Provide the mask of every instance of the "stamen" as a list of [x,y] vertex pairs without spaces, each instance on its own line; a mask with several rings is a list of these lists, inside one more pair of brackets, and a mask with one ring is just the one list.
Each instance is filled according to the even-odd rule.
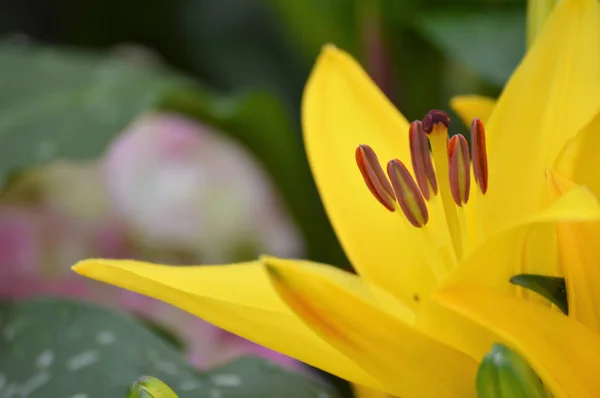
[[426,225],[429,219],[429,215],[425,201],[416,183],[408,170],[403,163],[396,159],[387,162],[387,171],[395,193],[397,201],[409,222],[415,227],[420,228]]
[[427,134],[431,145],[433,159],[437,175],[444,176],[439,181],[439,189],[445,216],[455,253],[457,258],[462,258],[463,246],[461,235],[460,223],[450,187],[449,177],[448,150],[448,127],[450,123],[450,118],[445,112],[438,110],[431,110],[423,119],[422,127]]
[[360,145],[356,150],[355,155],[357,164],[360,171],[367,186],[375,198],[387,209],[393,213],[395,210],[395,198],[394,191],[383,171],[376,155],[372,148],[367,145]]
[[438,191],[437,181],[429,148],[427,136],[423,129],[421,121],[418,120],[411,123],[409,131],[409,142],[411,154],[412,165],[416,180],[425,199],[429,201],[431,197],[431,190],[435,196]]
[[471,144],[474,179],[483,195],[487,192],[488,184],[488,170],[486,145],[485,128],[483,123],[480,119],[476,118],[472,121],[471,128]]
[[468,202],[470,190],[470,164],[468,144],[464,136],[457,134],[452,137],[448,145],[449,159],[449,173],[450,187],[455,204],[460,207]]

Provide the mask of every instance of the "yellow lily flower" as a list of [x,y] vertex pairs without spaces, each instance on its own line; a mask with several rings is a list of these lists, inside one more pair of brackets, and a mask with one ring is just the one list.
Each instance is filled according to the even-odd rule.
[[[504,324],[498,334],[477,325],[485,324],[454,302],[464,296],[464,286],[479,285],[514,295],[517,290],[507,279],[525,270],[535,271],[539,261],[561,271],[552,248],[557,244],[551,232],[556,222],[581,222],[600,219],[600,210],[594,195],[582,186],[569,186],[553,197],[548,195],[544,175],[566,143],[592,118],[600,103],[600,92],[586,89],[600,82],[600,76],[586,57],[598,55],[600,35],[590,36],[590,31],[600,28],[597,3],[592,0],[563,0],[547,23],[545,29],[511,79],[485,127],[481,120],[473,122],[473,178],[465,138],[453,138],[448,148],[447,115],[432,110],[422,121],[409,125],[350,56],[331,46],[325,47],[314,68],[304,92],[302,116],[306,150],[315,179],[331,221],[359,277],[323,264],[265,257],[253,262],[220,266],[175,267],[123,260],[91,259],[80,262],[73,269],[80,274],[166,301],[232,332],[358,384],[404,398],[473,396],[477,363],[495,341],[506,341],[522,348],[521,341],[504,333]],[[600,345],[579,329],[557,330],[557,338],[580,338],[592,341],[585,350],[574,350],[566,364],[555,359],[564,354],[562,345],[533,344],[522,351],[557,396],[573,396],[570,391],[600,393],[600,380],[580,376],[588,366],[600,369]],[[388,160],[389,182],[376,157]],[[401,161],[413,163],[415,172],[411,175]],[[433,163],[426,148],[427,138],[431,142]],[[511,313],[504,311],[497,317],[510,320]],[[446,306],[473,319],[458,316]]]

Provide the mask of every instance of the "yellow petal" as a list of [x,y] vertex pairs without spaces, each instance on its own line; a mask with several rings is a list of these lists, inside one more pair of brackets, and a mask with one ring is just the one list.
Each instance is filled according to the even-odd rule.
[[488,352],[491,344],[498,341],[498,336],[493,332],[449,309],[430,299],[426,299],[420,308],[417,316],[416,327],[424,333],[469,355],[474,360],[479,362],[484,355]]
[[287,260],[267,259],[267,265],[276,289],[292,309],[320,336],[356,362],[360,364],[392,394],[407,398],[444,397],[470,396],[473,391],[476,362],[464,354],[421,333],[406,321],[402,308],[388,302],[394,298],[385,299],[387,293],[353,275],[337,269],[313,263]]
[[391,213],[372,197],[359,172],[355,159],[355,149],[362,144],[370,145],[384,164],[396,157],[410,165],[408,141],[408,123],[385,97],[351,56],[331,46],[326,46],[320,55],[305,88],[302,111],[303,134],[310,165],[325,208],[339,238],[352,264],[363,277],[385,288],[407,303],[412,303],[412,295],[416,293],[427,295],[436,285],[436,278],[426,264],[426,254],[419,250],[422,233],[405,220],[404,216]]
[[473,95],[454,96],[450,102],[451,108],[459,115],[465,126],[470,127],[471,123],[474,118],[478,118],[485,124],[488,120],[496,104],[496,100],[492,98],[483,96]]
[[355,397],[356,398],[392,398],[390,395],[384,392],[359,385],[355,384],[351,386]]
[[561,223],[558,228],[558,236],[560,247],[560,258],[565,276],[568,297],[569,315],[586,325],[600,335],[600,290],[597,285],[600,280],[600,223]]
[[92,259],[81,262],[73,268],[79,274],[152,297],[176,306],[228,331],[351,381],[381,389],[380,384],[347,358],[316,335],[291,311],[274,290],[263,265],[258,262],[244,263],[233,265],[180,267],[168,266],[125,260]]
[[555,11],[548,20],[541,34],[511,78],[496,105],[488,123],[489,177],[489,188],[484,205],[485,227],[490,233],[537,210],[544,187],[543,171],[550,166],[565,143],[592,119],[600,105],[600,90],[592,89],[600,85],[600,4],[596,0],[564,0],[557,3]]
[[[563,222],[557,225],[560,261],[564,272],[566,282],[569,311],[569,316],[574,318],[586,325],[596,332],[600,334],[600,290],[597,285],[600,280],[600,223],[585,223]],[[558,196],[567,189],[571,189],[575,183],[553,172],[550,177],[554,189],[553,194]]]
[[598,109],[593,119],[572,139],[568,142],[557,158],[555,168],[562,175],[578,184],[585,185],[592,190],[597,197],[600,197],[600,173],[597,172],[600,168],[600,156],[598,156],[598,150],[600,146],[600,109]]
[[436,297],[443,305],[498,333],[506,344],[515,349],[525,358],[554,394],[555,398],[591,398],[600,396],[600,379],[597,372],[600,367],[600,336],[581,324],[557,312],[551,311],[544,307],[507,295],[476,289],[453,288],[438,293]]
[[[512,276],[523,272],[523,249],[526,236],[535,233],[535,226],[560,221],[581,221],[586,222],[598,220],[600,216],[600,208],[594,195],[585,187],[577,186],[562,195],[543,210],[519,222],[505,227],[505,229],[482,244],[463,260],[445,282],[446,285],[464,285],[486,287],[510,293],[516,293],[516,287],[508,282]],[[559,255],[545,241],[536,239],[526,248],[531,252],[538,253],[541,262],[547,256],[555,256]]]
[[[600,332],[600,298],[600,292],[594,281],[600,280],[600,246],[596,243],[600,241],[600,224],[563,223],[559,227],[560,253],[566,279],[569,307],[569,315],[574,317],[594,330]],[[569,142],[557,160],[556,167],[562,175],[578,184],[583,184],[590,188],[596,196],[600,198],[600,158],[597,153],[600,146],[600,111],[593,120]],[[555,174],[555,182],[558,189],[569,183],[563,178],[558,178]]]

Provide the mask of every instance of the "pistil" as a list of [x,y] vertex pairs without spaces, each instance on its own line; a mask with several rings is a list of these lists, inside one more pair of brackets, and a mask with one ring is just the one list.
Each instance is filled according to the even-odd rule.
[[448,127],[450,123],[450,118],[445,112],[438,110],[432,110],[424,117],[422,125],[425,132],[428,136],[432,151],[433,158],[437,175],[442,176],[439,181],[439,188],[442,199],[443,209],[453,245],[457,258],[462,258],[463,254],[460,226],[455,205],[450,187],[449,177],[449,169],[447,149],[448,143]]

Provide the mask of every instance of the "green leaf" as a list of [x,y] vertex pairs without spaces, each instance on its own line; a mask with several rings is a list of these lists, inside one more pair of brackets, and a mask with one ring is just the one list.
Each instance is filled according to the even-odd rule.
[[145,327],[153,332],[157,335],[161,337],[163,341],[171,345],[176,350],[181,352],[186,349],[186,345],[179,335],[178,335],[172,330],[168,327],[153,320],[144,316],[136,315],[135,318]]
[[565,315],[568,315],[568,306],[566,286],[564,278],[530,274],[519,274],[511,278],[509,282],[535,292],[547,299],[553,304],[557,306]]
[[535,372],[527,363],[524,359],[504,345],[498,343],[493,345],[492,349],[483,359],[478,370],[476,382],[478,398],[547,398],[546,391],[540,379]]
[[139,114],[157,105],[167,90],[186,83],[185,79],[161,69],[144,67],[113,56],[100,56],[79,51],[59,50],[43,47],[26,47],[2,43],[0,49],[0,140],[4,153],[0,158],[0,185],[4,184],[9,173],[17,169],[43,164],[56,159],[85,159],[97,156],[103,151],[113,136],[119,132]]
[[522,58],[525,52],[525,13],[523,9],[502,10],[471,7],[464,10],[452,8],[440,9],[423,13],[416,19],[415,27],[422,36],[430,41],[444,52],[446,56],[469,67],[491,83],[501,86],[505,83]]
[[69,397],[74,398],[125,397],[129,387],[141,374],[156,377],[168,384],[181,398],[209,398],[217,396],[225,398],[281,397],[308,398],[333,396],[328,390],[301,376],[259,358],[244,358],[202,375],[189,366],[178,351],[132,317],[88,304],[62,299],[39,299],[23,303],[4,306],[0,309],[0,396],[26,396],[30,398]]

